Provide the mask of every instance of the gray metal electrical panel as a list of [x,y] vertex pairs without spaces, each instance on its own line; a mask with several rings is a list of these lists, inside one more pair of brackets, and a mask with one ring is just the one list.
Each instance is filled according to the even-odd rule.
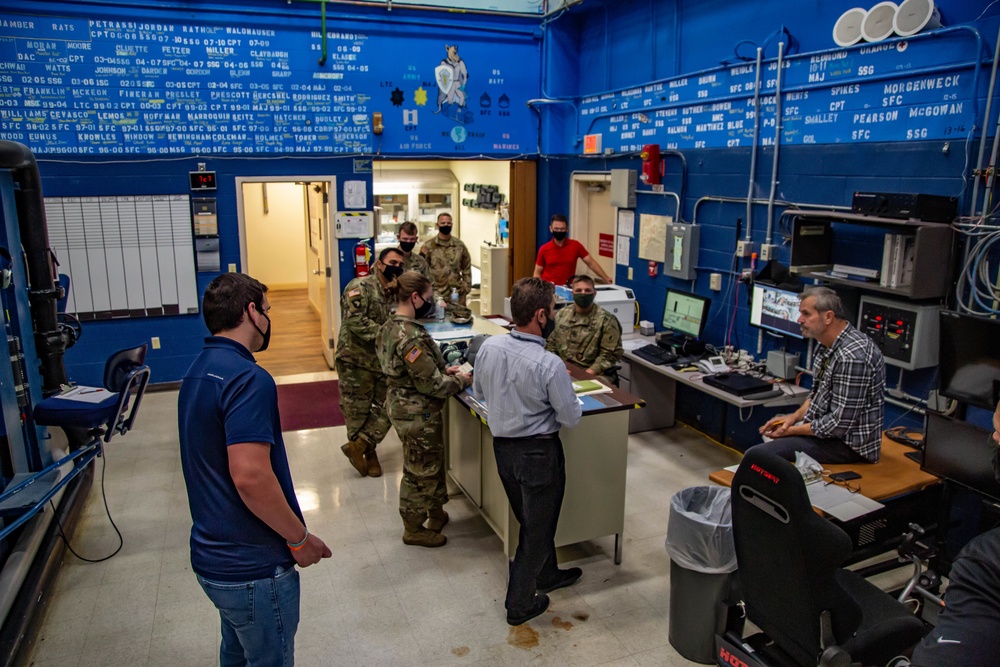
[[695,280],[700,240],[700,226],[683,223],[668,223],[666,227],[666,254],[663,273],[668,276],[685,280]]
[[934,305],[915,305],[907,302],[895,301],[864,295],[861,299],[859,311],[858,328],[869,336],[882,352],[885,363],[909,370],[931,367],[938,365],[939,313],[941,307]]
[[610,205],[617,208],[634,209],[636,205],[636,194],[637,174],[637,170],[621,169],[611,169]]

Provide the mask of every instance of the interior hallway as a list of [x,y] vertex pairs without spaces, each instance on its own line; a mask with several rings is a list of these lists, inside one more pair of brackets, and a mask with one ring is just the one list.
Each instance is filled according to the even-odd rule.
[[324,372],[329,370],[322,353],[320,319],[319,315],[309,302],[307,289],[271,290],[267,292],[273,331],[268,350],[254,354],[258,364],[276,377],[306,373]]
[[[668,644],[669,561],[664,546],[670,497],[683,487],[707,483],[707,473],[737,461],[737,455],[682,427],[630,437],[624,550],[622,566],[613,565],[613,537],[560,549],[560,559],[585,569],[577,586],[553,592],[551,610],[517,630],[506,625],[503,605],[507,568],[500,541],[463,495],[454,492],[447,508],[453,519],[445,530],[449,543],[434,550],[403,546],[397,506],[402,450],[393,431],[379,448],[386,475],[377,479],[358,477],[337,450],[346,437],[344,427],[286,433],[285,438],[299,500],[310,528],[330,545],[334,557],[302,571],[302,617],[296,640],[296,665],[590,665],[641,666],[688,665]],[[122,552],[103,564],[84,563],[67,553],[29,665],[41,666],[112,665],[217,665],[219,618],[191,572],[188,546],[190,519],[176,440],[176,391],[147,394],[135,430],[107,447],[107,496],[113,517],[126,537]],[[72,542],[79,553],[92,559],[110,553],[118,542],[103,510],[99,473]]]

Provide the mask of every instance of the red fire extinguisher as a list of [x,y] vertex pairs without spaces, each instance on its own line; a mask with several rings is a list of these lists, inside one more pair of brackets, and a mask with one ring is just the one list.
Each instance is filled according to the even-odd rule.
[[362,277],[370,274],[369,257],[369,248],[367,244],[367,238],[358,242],[354,249],[354,261],[355,277]]

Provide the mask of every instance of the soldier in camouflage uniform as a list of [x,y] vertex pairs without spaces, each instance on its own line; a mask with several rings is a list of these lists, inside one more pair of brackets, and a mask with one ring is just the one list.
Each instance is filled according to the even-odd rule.
[[439,346],[417,320],[427,317],[434,309],[432,285],[426,277],[411,271],[403,274],[389,290],[396,295],[396,315],[381,327],[376,339],[378,358],[388,383],[387,412],[403,444],[404,468],[400,489],[400,512],[404,525],[403,543],[410,545],[433,547],[443,546],[447,541],[441,532],[449,517],[443,509],[447,496],[444,463],[443,420],[442,411],[447,397],[457,393],[471,384],[471,376],[453,367],[447,367]]
[[386,286],[403,272],[404,257],[398,249],[388,248],[382,251],[372,273],[367,276],[353,279],[347,286],[341,298],[342,321],[336,354],[335,364],[338,374],[341,411],[345,418],[349,442],[341,448],[357,471],[363,476],[379,477],[382,472],[375,450],[388,431],[390,423],[385,411],[386,382],[376,355],[375,339],[379,329],[390,317],[390,302],[386,295]]
[[582,275],[573,277],[572,284],[574,306],[561,308],[556,315],[556,328],[546,343],[546,348],[568,362],[585,369],[587,373],[610,385],[617,384],[617,372],[613,368],[619,365],[623,355],[621,326],[616,317],[594,303],[596,293],[593,281],[589,276]]
[[460,305],[467,306],[467,296],[471,289],[471,256],[465,244],[459,239],[452,236],[452,216],[447,213],[440,213],[437,221],[438,235],[424,243],[420,252],[429,264],[430,278],[433,283],[436,299],[443,299],[450,304],[450,296],[453,289],[457,290]]
[[427,261],[422,254],[413,251],[418,240],[418,233],[417,226],[412,222],[408,221],[401,224],[397,236],[399,243],[399,248],[402,252],[405,260],[404,267],[406,271],[413,270],[418,272],[426,277],[430,278],[430,271]]

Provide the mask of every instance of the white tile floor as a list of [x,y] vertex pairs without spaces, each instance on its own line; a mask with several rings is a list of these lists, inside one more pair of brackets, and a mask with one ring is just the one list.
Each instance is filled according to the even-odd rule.
[[[302,571],[301,623],[296,639],[297,665],[592,665],[637,666],[689,665],[668,643],[668,560],[664,548],[670,496],[683,487],[707,483],[707,473],[735,462],[739,457],[684,426],[630,437],[623,564],[614,566],[612,537],[559,550],[561,561],[581,566],[585,573],[577,586],[553,592],[550,610],[519,629],[506,626],[503,605],[507,568],[499,540],[462,494],[452,494],[447,547],[432,550],[402,545],[397,503],[402,449],[394,432],[378,449],[386,474],[379,479],[360,478],[338,450],[346,438],[344,427],[286,433],[285,438],[299,500],[311,530],[326,540],[334,557]],[[105,563],[87,564],[67,553],[29,665],[45,665],[217,665],[218,615],[199,587],[190,568],[188,543],[190,519],[176,441],[176,392],[146,395],[135,431],[107,447],[107,498],[112,513],[126,540],[121,553]],[[92,558],[111,552],[118,542],[104,512],[98,476],[72,543],[78,552]]]

